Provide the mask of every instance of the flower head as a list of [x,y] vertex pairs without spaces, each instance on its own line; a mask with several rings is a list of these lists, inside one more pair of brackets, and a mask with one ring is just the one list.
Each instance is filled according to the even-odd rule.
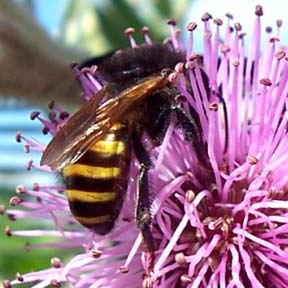
[[[156,244],[154,272],[144,277],[143,287],[267,287],[286,287],[288,275],[287,257],[288,209],[287,199],[288,185],[287,166],[288,161],[287,118],[288,66],[285,49],[279,45],[280,24],[275,37],[271,35],[271,29],[267,30],[265,49],[260,51],[262,7],[257,5],[253,36],[249,44],[249,54],[245,57],[245,36],[239,23],[232,24],[232,17],[228,13],[227,24],[222,43],[220,35],[222,20],[215,18],[213,22],[210,14],[203,15],[204,33],[203,70],[199,64],[199,55],[193,51],[193,31],[197,26],[192,22],[187,27],[190,34],[187,46],[182,43],[174,22],[170,20],[171,38],[168,42],[176,49],[185,52],[187,62],[177,64],[169,78],[180,94],[181,102],[186,111],[201,124],[201,135],[203,143],[198,146],[186,140],[181,129],[177,129],[177,123],[171,121],[161,145],[149,150],[155,167],[149,171],[151,198],[152,233]],[[11,199],[11,203],[27,209],[6,211],[14,219],[32,217],[53,220],[53,228],[34,231],[6,231],[10,235],[34,236],[43,235],[58,237],[63,240],[46,244],[65,248],[84,247],[83,254],[76,256],[65,264],[54,258],[52,268],[18,277],[12,284],[21,282],[38,281],[37,288],[51,284],[56,286],[65,281],[76,287],[140,287],[149,259],[140,249],[141,237],[133,221],[138,162],[133,158],[131,168],[131,178],[123,208],[115,229],[108,235],[101,237],[75,224],[74,218],[70,216],[62,186],[48,186],[36,185],[31,189],[17,187],[21,196]],[[102,87],[93,69],[80,69],[73,67],[84,89],[84,98],[90,99]],[[34,113],[33,118],[37,117],[52,134],[62,125],[67,115],[58,107],[53,104],[53,110],[49,122]],[[16,139],[26,141],[28,148],[43,151],[45,147],[19,134]],[[132,35],[132,30],[127,30],[132,48],[137,46]],[[21,194],[27,194],[42,201],[26,200]],[[146,43],[151,44],[146,27],[143,32]],[[47,169],[30,163],[29,168]],[[211,25],[216,25],[213,34]]]

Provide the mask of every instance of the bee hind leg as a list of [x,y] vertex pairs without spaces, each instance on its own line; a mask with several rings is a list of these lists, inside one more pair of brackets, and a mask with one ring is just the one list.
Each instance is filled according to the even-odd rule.
[[137,179],[137,191],[135,215],[136,217],[136,223],[138,227],[141,231],[142,237],[142,242],[143,248],[147,262],[147,273],[153,272],[154,266],[154,249],[155,251],[154,241],[150,226],[151,222],[149,195],[148,170],[153,166],[148,153],[142,145],[141,138],[137,132],[133,132],[132,135],[134,150],[137,158],[140,163],[140,170]]

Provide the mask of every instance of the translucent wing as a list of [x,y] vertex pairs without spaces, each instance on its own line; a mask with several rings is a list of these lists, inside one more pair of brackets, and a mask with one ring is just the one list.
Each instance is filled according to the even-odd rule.
[[[168,82],[167,77],[157,75],[152,77],[146,78],[133,86],[123,91],[116,97],[111,97],[109,86],[105,87],[90,100],[83,105],[65,124],[54,136],[44,152],[41,161],[41,165],[49,165],[53,171],[61,168],[69,163],[74,163],[97,141],[104,137],[109,131],[112,126],[123,118],[123,115],[129,113],[133,108],[136,103],[148,96],[156,90],[165,86]],[[102,99],[108,99],[103,103],[99,104]]]

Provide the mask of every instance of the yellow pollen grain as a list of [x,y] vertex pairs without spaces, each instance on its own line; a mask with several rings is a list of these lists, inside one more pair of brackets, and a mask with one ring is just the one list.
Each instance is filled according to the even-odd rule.
[[117,131],[123,128],[123,125],[120,123],[115,123],[110,129],[109,131]]
[[64,177],[75,176],[81,176],[94,179],[104,179],[117,178],[120,174],[121,170],[117,167],[100,167],[90,166],[82,164],[70,164],[72,165],[67,165],[63,170]]
[[69,189],[70,190],[66,190],[66,194],[70,202],[71,201],[75,201],[88,203],[92,203],[107,202],[115,199],[116,195],[115,192],[90,192],[77,190]]

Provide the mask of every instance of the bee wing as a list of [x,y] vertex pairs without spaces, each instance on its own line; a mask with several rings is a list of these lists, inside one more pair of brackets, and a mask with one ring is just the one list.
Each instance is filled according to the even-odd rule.
[[[105,97],[109,96],[109,89],[105,87],[88,101],[74,114],[70,117],[66,123],[58,130],[51,141],[46,148],[42,156],[40,164],[50,166],[54,170],[58,169],[62,166],[69,162],[75,162],[90,146],[80,149],[80,143],[82,143],[81,147],[88,145],[89,139],[86,135],[90,128],[95,122],[96,112],[102,99],[105,99]],[[85,138],[87,140],[83,142]],[[84,152],[81,152],[82,149]]]
[[[148,96],[156,90],[165,86],[169,81],[159,74],[158,76],[148,78],[123,91],[116,97],[109,97],[109,87],[104,88],[90,100],[84,104],[80,110],[74,114],[54,136],[52,140],[48,145],[43,154],[40,164],[50,166],[53,171],[61,168],[69,163],[74,163],[97,141],[104,137],[109,131],[111,127],[122,119],[124,115],[130,111],[136,103]],[[104,98],[109,99],[99,105],[100,100]]]

